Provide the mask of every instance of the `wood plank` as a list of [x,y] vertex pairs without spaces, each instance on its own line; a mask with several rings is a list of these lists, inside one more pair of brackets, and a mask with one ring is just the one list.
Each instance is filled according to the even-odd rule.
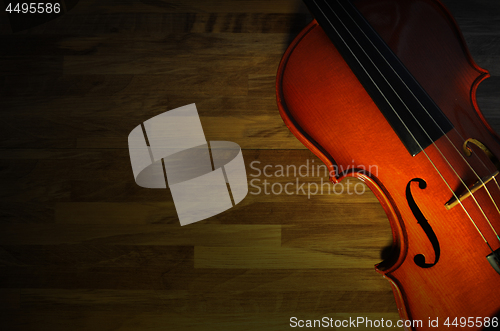
[[103,224],[90,216],[88,224],[80,221],[85,219],[66,219],[58,220],[61,224],[31,224],[27,225],[13,224],[1,224],[2,232],[0,239],[1,245],[49,245],[72,244],[107,245],[125,245],[129,244],[139,246],[145,245],[166,246],[213,246],[236,247],[240,246],[249,247],[257,246],[264,247],[279,247],[281,242],[281,227],[277,225],[234,225],[200,224],[190,227],[182,227],[178,224],[148,224],[144,222],[130,223],[105,220]]
[[[307,224],[287,225],[283,227],[282,242],[282,247],[305,248],[316,251],[327,252],[334,254],[341,254],[344,256],[351,256],[354,261],[360,257],[381,258],[378,248],[383,247],[391,247],[392,243],[390,229],[386,224],[327,224],[316,224]],[[350,233],[350,237],[345,235]]]
[[[133,331],[140,329],[165,329],[177,331],[199,331],[200,329],[210,331],[229,330],[235,328],[243,331],[262,330],[269,331],[290,330],[290,318],[294,316],[303,319],[320,319],[326,317],[341,321],[361,317],[372,320],[378,319],[391,320],[396,324],[398,317],[397,313],[367,313],[363,312],[353,313],[338,313],[332,312],[325,314],[303,313],[296,311],[292,314],[280,313],[268,313],[264,312],[244,314],[191,314],[184,312],[137,312],[131,311],[124,313],[112,311],[64,311],[64,315],[57,311],[40,311],[32,309],[24,309],[3,318],[9,322],[9,325],[18,325],[23,327],[12,329],[26,331],[37,330],[65,331],[67,325],[72,325],[72,330],[94,330],[98,331],[105,330]],[[381,329],[370,325],[361,324],[358,330],[376,331]],[[58,323],[52,323],[56,319]],[[393,328],[397,330],[403,329]]]
[[[52,306],[65,306],[70,310],[77,309],[99,311],[105,310],[145,312],[155,312],[159,307],[163,310],[176,312],[187,311],[191,314],[203,313],[248,314],[269,311],[281,313],[295,309],[304,313],[326,313],[331,312],[331,307],[342,301],[345,305],[336,312],[345,313],[356,309],[365,313],[373,312],[382,313],[391,313],[393,297],[391,292],[327,292],[300,292],[299,295],[277,292],[248,292],[242,291],[225,293],[215,292],[207,292],[195,295],[188,292],[175,290],[165,291],[130,290],[126,291],[116,290],[63,290],[21,289],[21,303],[24,308],[32,309],[37,308],[42,310]],[[205,304],[197,303],[201,299]],[[380,304],[385,306],[382,310]]]
[[127,12],[198,12],[212,12],[265,13],[274,13],[278,12],[283,13],[295,13],[299,8],[303,8],[299,1],[281,0],[270,2],[263,0],[248,0],[232,3],[225,0],[219,0],[208,2],[197,0],[191,0],[179,2],[163,1],[147,1],[140,3],[136,3],[119,6],[115,3],[103,3],[96,0],[88,1],[84,4],[79,4],[73,10],[72,14],[77,14],[83,12],[98,12],[102,13]]
[[17,260],[7,261],[2,253],[2,262],[9,267],[0,276],[2,287],[6,289],[8,298],[12,298],[13,307],[17,307],[14,294],[8,291],[21,288],[54,289],[106,289],[129,290],[166,290],[173,289],[189,291],[193,293],[202,293],[206,291],[255,291],[274,292],[333,291],[355,291],[391,292],[389,282],[371,268],[341,269],[306,269],[302,270],[294,269],[203,269],[193,268],[192,261],[188,260],[183,260],[175,264],[149,264],[144,260],[140,266],[134,265],[125,266],[122,263],[108,266],[95,264],[90,267],[83,268],[78,264],[66,264],[63,269],[57,265],[44,265],[20,266]]
[[[210,11],[193,13],[189,12],[178,12],[172,13],[156,11],[144,12],[118,12],[102,13],[97,16],[93,13],[72,11],[54,21],[23,31],[17,32],[17,36],[28,37],[34,35],[39,36],[84,34],[97,35],[127,33],[159,34],[170,33],[182,34],[189,33],[290,33],[296,34],[311,21],[312,17],[306,9],[291,13],[277,12],[267,13],[259,11],[251,13],[238,13],[240,7],[232,11]],[[10,29],[4,29],[0,35],[9,36]],[[66,28],[61,31],[61,27]]]
[[196,246],[194,253],[194,262],[196,268],[246,268],[269,269],[299,269],[349,268],[368,267],[377,263],[377,254],[371,254],[368,252],[363,256],[357,256],[353,260],[352,256],[347,256],[343,252],[337,253],[317,251],[300,248],[291,248],[287,247],[277,248],[267,248],[259,247],[253,248],[241,247],[233,248]]

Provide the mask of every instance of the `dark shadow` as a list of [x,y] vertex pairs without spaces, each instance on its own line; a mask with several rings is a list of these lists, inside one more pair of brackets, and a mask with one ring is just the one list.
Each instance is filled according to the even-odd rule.
[[313,18],[309,11],[305,5],[302,0],[296,0],[295,7],[296,5],[296,11],[292,14],[290,14],[289,25],[289,30],[284,51],[290,45],[293,40],[313,19]]
[[483,329],[483,331],[494,330],[500,330],[500,310],[491,318],[496,320],[496,326],[494,326],[490,325],[490,326]]
[[384,261],[388,260],[393,256],[392,249],[393,249],[392,245],[388,245],[381,250],[380,255],[382,261]]

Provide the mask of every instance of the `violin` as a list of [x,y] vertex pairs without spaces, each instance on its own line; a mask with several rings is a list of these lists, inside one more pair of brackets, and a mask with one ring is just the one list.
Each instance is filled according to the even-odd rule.
[[[475,94],[478,84],[490,75],[473,61],[456,22],[443,4],[436,0],[304,0],[314,19],[294,40],[285,52],[278,69],[276,86],[279,111],[286,125],[299,140],[327,165],[332,183],[336,183],[347,177],[356,177],[368,185],[383,206],[391,225],[393,240],[390,257],[374,267],[391,283],[401,319],[406,321],[419,320],[421,324],[405,325],[412,330],[438,330],[456,327],[471,330],[495,329],[499,327],[500,299],[500,161],[500,139],[485,119],[478,107]],[[347,167],[354,162],[360,167],[353,169]],[[366,170],[377,168],[376,174]]]

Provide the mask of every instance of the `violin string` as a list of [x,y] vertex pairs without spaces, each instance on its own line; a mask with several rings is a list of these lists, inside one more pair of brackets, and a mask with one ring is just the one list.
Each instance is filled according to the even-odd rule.
[[[464,211],[478,232],[493,253],[493,251],[491,247],[486,239],[462,203],[450,186],[444,177],[433,162],[406,125],[402,120],[392,105],[387,99],[384,93],[380,89],[366,69],[358,58],[354,53],[342,36],[331,22],[328,17],[317,3],[316,0],[313,0],[319,10],[320,10],[324,17],[351,53],[355,59],[380,93],[381,95],[386,101],[395,114],[400,120],[414,140],[441,178],[455,198],[462,207]],[[324,0],[325,2],[330,8],[339,21],[343,24],[343,23],[335,12],[331,8],[328,3]],[[433,141],[433,145],[437,147]]]
[[[498,182],[495,177],[495,176],[492,178],[496,185],[496,186],[500,192],[500,186]],[[500,242],[500,237],[497,233],[497,238]],[[486,165],[482,161],[480,158],[481,163],[486,167]],[[497,210],[499,213],[500,215],[500,209],[497,208]]]
[[[485,184],[472,167],[463,156],[442,129],[435,121],[428,111],[421,103],[406,84],[393,67],[389,64],[387,60],[373,44],[342,4],[341,2],[337,0],[337,2],[358,28],[379,53],[384,60],[389,66],[417,101],[422,108],[433,121],[453,147],[457,153],[461,156],[463,161],[467,164],[482,184],[486,190],[488,195],[498,211],[498,207],[495,202]],[[429,135],[405,103],[387,80],[378,67],[376,66],[363,48],[352,34],[347,28],[342,20],[338,16],[328,3],[325,1],[327,5],[354,40],[372,63],[382,77],[415,120],[426,135],[432,141]],[[497,233],[486,214],[473,194],[441,151],[433,141],[433,144],[436,149],[457,177],[467,190],[489,225],[498,240],[500,241],[500,239]],[[475,227],[477,228],[476,223],[471,219]],[[458,131],[454,128],[458,135],[461,136]],[[465,210],[464,206],[461,204],[463,209]],[[412,136],[416,142],[417,142],[413,135]],[[420,145],[419,146],[421,150],[423,150]],[[407,127],[408,132],[410,131]],[[427,158],[431,161],[429,157]]]
[[[493,181],[494,181],[499,191],[500,191],[500,186],[498,182],[495,177],[493,177]],[[500,242],[500,236],[498,235],[497,234],[497,238]],[[499,212],[500,214],[500,209]],[[485,166],[486,168],[486,165]]]
[[[414,94],[412,90],[408,86],[405,81],[401,78],[399,74],[387,60],[386,57],[381,54],[379,49],[374,45],[371,39],[367,36],[365,32],[358,24],[341,2],[337,0],[337,2],[361,32],[372,45],[382,58],[396,75],[406,88],[416,100],[420,106],[427,114],[459,155],[461,158],[481,183],[499,214],[500,214],[500,210],[483,180],[477,173],[469,162],[465,158],[441,127],[431,115],[426,108]],[[399,99],[405,106],[406,108],[427,136],[428,138],[432,140],[429,135],[422,126],[408,107],[397,93],[392,87],[380,70],[377,67],[356,39],[347,28],[345,25],[335,12],[328,2],[324,1],[330,9],[337,17],[339,21],[349,33],[370,60],[374,66],[388,84]],[[465,184],[461,178],[445,157],[433,142],[434,145],[446,162],[469,192],[497,238],[500,242],[500,237],[481,207],[479,203],[474,196],[474,195]],[[465,140],[458,130],[454,126],[453,129],[464,142]],[[488,169],[482,160],[474,152],[474,155],[486,169]],[[500,190],[498,183],[493,176],[494,180]]]

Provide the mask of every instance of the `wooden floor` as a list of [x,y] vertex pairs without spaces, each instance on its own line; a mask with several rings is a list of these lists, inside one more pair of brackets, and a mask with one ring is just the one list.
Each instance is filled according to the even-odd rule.
[[[299,0],[245,0],[125,1],[81,0],[72,10],[57,19],[28,30],[12,33],[7,18],[1,16],[0,77],[0,264],[0,330],[289,330],[291,317],[302,319],[364,317],[397,321],[398,313],[389,283],[374,271],[374,265],[383,259],[391,242],[391,231],[384,212],[371,192],[352,194],[353,189],[366,189],[357,181],[344,182],[344,194],[307,194],[307,184],[327,182],[327,176],[311,172],[303,176],[266,177],[258,171],[270,164],[273,174],[278,165],[314,170],[321,162],[299,143],[282,122],[275,102],[275,74],[282,54],[293,37],[312,19]],[[235,207],[219,215],[181,228],[169,190],[143,189],[134,183],[126,138],[134,127],[157,114],[191,103],[197,105],[207,140],[229,140],[242,146],[249,181],[254,180],[247,197]],[[459,22],[476,62],[493,74],[478,90],[480,106],[495,128],[500,132],[500,4],[499,0],[460,1],[444,1]],[[270,184],[305,183],[305,194],[297,189],[291,194],[264,194],[264,179]]]

